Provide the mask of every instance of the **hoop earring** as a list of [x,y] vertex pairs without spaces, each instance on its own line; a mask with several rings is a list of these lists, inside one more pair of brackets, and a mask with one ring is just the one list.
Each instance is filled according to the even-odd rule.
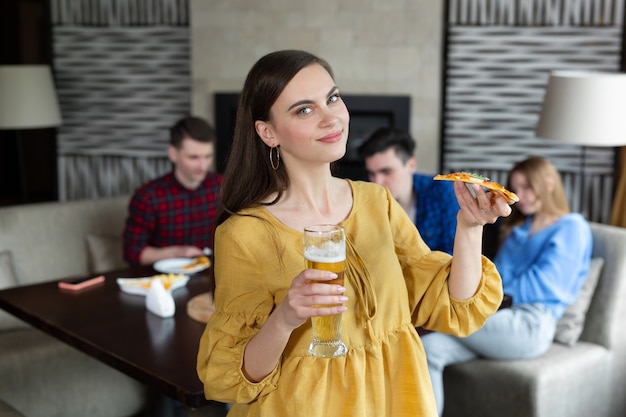
[[[275,171],[279,168],[280,162],[280,155],[279,151],[278,146],[274,146],[276,147],[270,147],[269,154],[269,158],[272,169]],[[276,155],[277,157],[276,162],[274,162],[273,153],[274,148],[275,150],[276,148]]]

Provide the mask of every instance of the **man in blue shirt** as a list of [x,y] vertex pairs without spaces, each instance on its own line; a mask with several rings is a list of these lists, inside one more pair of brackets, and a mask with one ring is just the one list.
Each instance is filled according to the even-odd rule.
[[368,176],[371,181],[387,187],[392,195],[405,210],[417,228],[426,244],[433,250],[438,250],[452,254],[459,205],[451,182],[433,180],[433,175],[422,175],[416,173],[415,142],[407,132],[389,127],[383,127],[372,132],[358,148],[359,155],[364,161]]

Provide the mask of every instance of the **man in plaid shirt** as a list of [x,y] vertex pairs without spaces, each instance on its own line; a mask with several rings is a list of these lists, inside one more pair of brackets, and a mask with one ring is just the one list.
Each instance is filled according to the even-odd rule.
[[158,260],[177,257],[191,257],[201,255],[204,247],[212,248],[215,225],[214,221],[219,205],[218,196],[222,179],[220,174],[211,172],[214,159],[216,137],[213,128],[202,119],[195,117],[186,117],[177,122],[170,130],[170,143],[167,154],[173,165],[173,169],[170,173],[155,179],[140,187],[134,194],[129,205],[129,211],[124,233],[124,259],[132,265],[152,264]]

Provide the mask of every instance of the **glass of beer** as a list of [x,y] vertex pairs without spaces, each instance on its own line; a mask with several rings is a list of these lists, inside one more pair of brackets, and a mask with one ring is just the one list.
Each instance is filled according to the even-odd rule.
[[[315,225],[304,228],[304,256],[307,269],[315,269],[331,271],[339,275],[336,279],[328,281],[316,281],[320,283],[343,285],[346,253],[345,233],[343,227],[335,225]],[[307,352],[311,355],[318,357],[331,358],[345,355],[347,351],[345,344],[341,341],[341,313],[333,315],[312,317],[313,339]],[[341,304],[321,305],[315,307],[328,307],[337,306]]]

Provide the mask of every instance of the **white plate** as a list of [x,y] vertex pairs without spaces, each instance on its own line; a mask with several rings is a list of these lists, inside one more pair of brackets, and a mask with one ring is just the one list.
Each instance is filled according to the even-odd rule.
[[[117,282],[119,286],[122,291],[130,294],[141,295],[146,295],[149,289],[149,285],[153,278],[154,277],[143,277],[139,278],[118,278]],[[186,285],[189,280],[189,276],[185,276],[181,278],[174,281],[171,286],[167,291],[171,292],[176,289],[180,288]]]
[[158,261],[153,265],[154,269],[160,272],[164,273],[187,274],[193,274],[199,272],[208,268],[208,265],[199,265],[194,268],[190,269],[182,269],[182,267],[191,263],[194,258],[171,258]]

